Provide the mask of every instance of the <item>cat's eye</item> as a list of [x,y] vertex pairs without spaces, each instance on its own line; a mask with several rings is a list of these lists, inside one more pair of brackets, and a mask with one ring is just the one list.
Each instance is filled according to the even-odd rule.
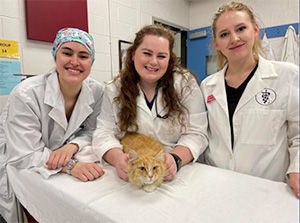
[[140,170],[145,171],[146,170],[145,167],[140,167],[139,166]]
[[154,165],[153,170],[155,170],[159,167],[157,166],[155,166]]

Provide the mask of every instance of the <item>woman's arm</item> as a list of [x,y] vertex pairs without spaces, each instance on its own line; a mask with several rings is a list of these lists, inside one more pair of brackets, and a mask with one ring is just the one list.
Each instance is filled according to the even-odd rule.
[[[49,159],[46,163],[48,165],[48,169],[54,169],[66,166],[74,154],[81,150],[84,147],[92,144],[92,135],[96,128],[97,117],[100,113],[102,102],[104,90],[102,85],[92,79],[88,78],[83,83],[82,91],[77,101],[76,110],[73,110],[72,116],[77,117],[76,119],[79,120],[83,119],[85,121],[80,125],[79,132],[78,129],[68,142],[69,143],[56,150],[52,152]],[[82,115],[82,107],[93,112],[84,114],[90,114],[86,117]]]
[[107,162],[115,166],[117,174],[120,178],[126,181],[128,181],[128,176],[126,170],[129,158],[128,154],[123,153],[123,151],[119,148],[113,148],[109,150],[104,154],[103,159]]
[[15,91],[10,96],[8,102],[8,109],[7,116],[3,123],[4,133],[5,131],[6,155],[6,163],[21,168],[33,169],[38,172],[46,178],[60,171],[60,169],[52,170],[47,170],[44,166],[52,151],[47,147],[43,141],[41,117],[41,110],[39,106],[43,106],[44,105],[39,105],[32,95],[27,95],[23,92]]
[[[167,153],[164,153],[165,162],[166,168],[166,174],[164,178],[165,180],[170,181],[174,179],[178,170],[177,169],[177,165],[174,158],[171,154]],[[171,153],[176,154],[181,160],[181,166],[183,166],[189,163],[193,160],[193,156],[189,148],[184,146],[178,145],[176,146],[175,146]]]
[[293,189],[297,197],[299,198],[299,67],[294,65],[293,74],[293,78],[290,83],[291,84],[289,97],[288,100],[287,121],[288,123],[287,135],[289,144],[288,148],[290,156],[290,165],[287,172],[289,176],[289,184]]
[[[187,118],[185,122],[185,127],[182,128],[181,135],[174,149],[178,146],[183,146],[176,149],[176,153],[184,147],[189,149],[191,151],[186,153],[186,150],[182,150],[184,154],[181,154],[182,156],[183,165],[192,161],[195,162],[203,151],[207,148],[208,144],[207,130],[208,122],[207,117],[207,113],[202,93],[199,86],[197,82],[191,75],[188,79],[187,83],[183,84],[185,85],[183,93],[183,97],[181,103],[186,107],[187,111]],[[189,156],[192,155],[192,157]]]
[[[202,94],[199,86],[196,80],[190,74],[186,74],[187,79],[184,83],[183,95],[181,103],[186,107],[187,111],[185,110],[183,111],[187,114],[186,117],[185,125],[182,129],[181,135],[178,141],[173,149],[170,153],[176,154],[181,160],[181,167],[193,161],[195,162],[198,158],[201,153],[205,150],[208,144],[207,133],[207,114]],[[172,155],[167,153],[164,155],[165,159],[166,171],[165,180],[173,180],[175,177],[177,171],[177,167],[175,159]],[[177,85],[177,92],[179,92],[179,86],[182,87],[182,85]]]
[[[70,174],[75,177],[79,179],[84,182],[91,181],[100,177],[104,174],[104,170],[95,163],[91,163],[79,162],[74,165],[74,167],[70,170]],[[67,168],[66,166],[62,168],[61,172],[67,173]]]
[[103,98],[103,102],[100,114],[97,119],[97,127],[93,135],[93,140],[92,145],[95,152],[98,157],[99,157],[100,161],[105,163],[105,161],[113,165],[114,165],[113,160],[107,160],[104,156],[110,149],[117,148],[121,151],[122,146],[119,139],[115,136],[120,135],[120,131],[117,124],[117,119],[116,114],[118,113],[114,110],[118,109],[112,105],[114,104],[113,98],[115,93],[110,92],[107,86]]
[[299,173],[290,173],[289,176],[289,184],[292,188],[294,191],[294,192],[298,199],[299,199]]
[[79,147],[78,145],[73,143],[69,143],[60,148],[56,150],[51,153],[49,158],[45,165],[47,165],[49,170],[53,170],[66,166],[67,164],[75,153],[78,151]]
[[114,98],[117,90],[112,83],[111,85],[106,87],[105,92],[103,98],[103,102],[101,112],[97,120],[97,128],[94,133],[93,140],[93,148],[95,152],[99,158],[101,162],[105,163],[106,162],[114,166],[115,166],[117,174],[122,180],[128,181],[127,173],[125,171],[128,161],[128,154],[124,154],[122,150],[122,146],[119,139],[116,136],[121,134],[117,124],[117,106],[114,107]]

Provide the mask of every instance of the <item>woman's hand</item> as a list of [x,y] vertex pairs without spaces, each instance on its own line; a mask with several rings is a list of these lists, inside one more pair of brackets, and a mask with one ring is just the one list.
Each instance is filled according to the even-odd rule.
[[[164,153],[163,155],[165,159],[166,173],[164,179],[168,181],[172,181],[175,177],[177,172],[177,167],[176,162],[172,155],[171,155],[168,153]],[[179,145],[178,145],[174,147],[174,149],[170,152],[175,154],[181,158],[181,166],[183,166],[190,162],[194,159],[192,154],[189,148],[185,146]]]
[[103,155],[103,159],[107,162],[113,165],[116,169],[116,170],[118,177],[126,181],[128,181],[128,176],[126,170],[129,158],[129,155],[124,153],[121,148],[115,147],[110,149]]
[[124,153],[123,153],[121,154],[120,154],[116,160],[115,166],[118,177],[126,181],[128,181],[128,176],[126,171],[127,163],[128,165],[129,155]]
[[299,200],[299,173],[290,173],[289,176],[289,184],[294,191],[294,192]]
[[52,152],[46,164],[47,165],[49,170],[54,170],[61,167],[66,166],[68,162],[69,162],[71,158],[78,150],[79,149],[77,144],[75,144],[69,143],[71,144],[67,144],[60,148]]
[[[84,182],[91,181],[100,177],[104,174],[104,170],[95,163],[93,163],[77,162],[74,167],[70,170],[70,174],[75,177],[79,179]],[[66,172],[66,168],[67,167],[63,168],[63,172]]]
[[168,153],[164,153],[163,155],[165,160],[166,171],[164,179],[167,181],[171,181],[175,178],[177,171],[177,167],[174,159],[173,156]]

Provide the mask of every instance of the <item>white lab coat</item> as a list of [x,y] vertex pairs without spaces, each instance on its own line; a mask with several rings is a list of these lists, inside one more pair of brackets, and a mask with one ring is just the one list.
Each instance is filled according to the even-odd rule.
[[271,60],[276,60],[273,50],[270,44],[269,43],[266,33],[265,32],[262,40],[261,43],[266,55],[266,59]]
[[[137,133],[149,136],[160,142],[165,147],[165,151],[169,152],[177,145],[182,145],[189,148],[193,156],[195,161],[207,146],[207,114],[200,89],[195,79],[191,77],[192,75],[188,73],[184,75],[189,79],[186,82],[185,78],[181,84],[182,76],[176,73],[174,73],[174,85],[176,92],[180,93],[183,85],[184,86],[183,95],[181,101],[189,111],[189,121],[186,120],[186,130],[176,121],[172,125],[170,118],[164,119],[158,118],[155,109],[155,101],[151,111],[147,105],[144,96],[140,87],[139,94],[137,98],[137,117],[136,121],[138,125],[138,131]],[[121,132],[117,124],[119,120],[118,117],[119,108],[114,101],[114,98],[118,95],[120,87],[119,79],[116,83],[110,82],[106,87],[104,96],[102,109],[97,121],[97,128],[94,133],[93,142],[93,147],[101,162],[105,163],[102,157],[109,149],[116,147],[121,148],[120,139],[125,133]],[[159,89],[157,97],[157,105],[158,113],[162,116],[166,114],[167,110],[163,108],[161,88]]]
[[231,146],[231,136],[225,87],[224,74],[227,68],[227,65],[220,71],[207,78],[202,82],[201,87],[205,99],[208,112],[209,128],[208,132],[209,140],[209,147],[205,153],[205,158],[208,164],[219,167],[276,181],[285,181],[286,174],[292,172],[299,172],[299,67],[290,63],[283,62],[269,61],[259,56],[258,68],[251,80],[249,82],[237,106],[233,116],[234,142],[233,150]]
[[286,32],[284,39],[283,47],[281,57],[281,61],[284,61],[293,63],[299,66],[299,36],[297,35],[295,30],[293,26],[289,26]]
[[103,93],[103,88],[101,84],[89,78],[84,81],[81,91],[69,122],[67,121],[65,113],[64,100],[60,90],[57,74],[55,71],[54,73],[32,77],[22,82],[11,92],[6,106],[1,116],[0,127],[0,151],[1,155],[0,170],[0,185],[1,189],[0,204],[0,212],[8,222],[16,222],[17,219],[14,201],[14,195],[8,181],[5,166],[12,165],[18,168],[26,168],[38,172],[46,178],[60,171],[62,169],[52,170],[48,170],[45,164],[49,157],[51,152],[61,147],[66,143],[71,142],[78,144],[80,150],[85,146],[91,144],[92,140],[92,134],[96,127],[96,120],[101,108]]

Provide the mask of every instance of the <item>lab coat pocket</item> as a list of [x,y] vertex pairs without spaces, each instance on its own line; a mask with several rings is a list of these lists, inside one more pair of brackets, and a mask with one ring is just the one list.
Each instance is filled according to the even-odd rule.
[[262,110],[264,109],[259,110],[245,110],[243,114],[242,126],[241,131],[242,142],[246,144],[263,145],[273,145],[276,143],[276,139],[278,134],[284,112],[280,110]]

